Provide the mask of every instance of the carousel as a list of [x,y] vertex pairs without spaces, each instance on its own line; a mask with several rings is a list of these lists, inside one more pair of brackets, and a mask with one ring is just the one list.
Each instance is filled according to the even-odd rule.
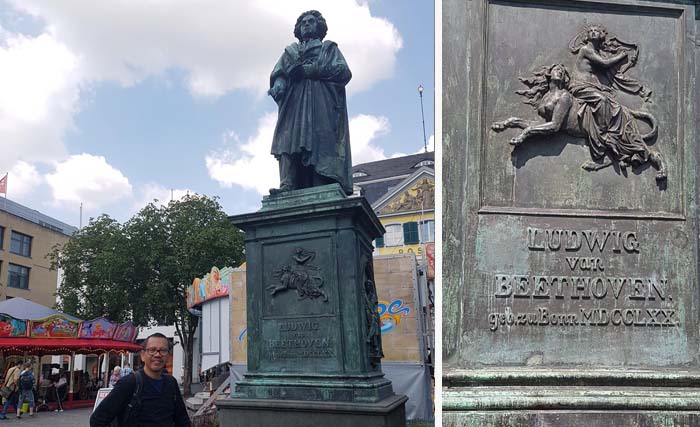
[[21,298],[13,298],[0,303],[0,374],[4,374],[11,362],[33,360],[35,373],[37,410],[48,410],[76,408],[93,406],[98,389],[107,384],[111,365],[120,364],[119,358],[141,349],[135,342],[139,330],[130,322],[116,324],[103,317],[88,321],[82,320]]

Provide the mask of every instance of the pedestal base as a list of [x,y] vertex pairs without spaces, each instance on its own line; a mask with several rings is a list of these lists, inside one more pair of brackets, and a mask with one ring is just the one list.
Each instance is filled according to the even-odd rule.
[[648,411],[525,411],[521,412],[511,411],[497,411],[495,412],[470,412],[466,413],[454,412],[443,412],[443,427],[519,427],[540,426],[553,427],[557,426],[576,427],[580,426],[591,427],[657,427],[661,426],[675,427],[700,426],[700,412]]
[[[558,386],[554,385],[461,387],[451,388],[443,392],[443,427],[553,427],[557,426],[576,427],[605,427],[700,426],[700,388],[678,385],[687,383],[682,379],[668,387],[622,386],[590,386],[583,383],[579,386]],[[532,378],[532,384],[536,384],[536,380]]]
[[330,427],[405,427],[405,408],[406,396],[395,395],[375,403],[315,402],[292,400],[258,399],[224,399],[217,401],[217,405],[221,427]]

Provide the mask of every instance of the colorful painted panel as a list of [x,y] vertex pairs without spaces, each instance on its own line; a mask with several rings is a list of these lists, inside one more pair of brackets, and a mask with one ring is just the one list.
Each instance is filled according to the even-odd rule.
[[428,262],[428,268],[427,277],[430,281],[435,278],[435,243],[427,243],[426,246],[426,255]]
[[30,338],[77,338],[79,327],[81,322],[77,321],[73,321],[60,315],[53,315],[41,320],[30,320]]
[[94,339],[111,339],[113,336],[117,328],[117,324],[113,323],[102,317],[89,321],[83,321],[79,333],[79,338]]
[[134,342],[137,336],[138,331],[131,321],[128,321],[118,326],[114,335],[113,339],[117,341],[130,342]]
[[231,274],[233,271],[233,267],[227,267],[220,270],[216,267],[212,267],[211,272],[202,278],[195,278],[192,285],[188,287],[187,296],[187,305],[189,309],[206,301],[228,295],[231,288],[232,280]]
[[17,319],[5,314],[0,314],[0,337],[25,337],[27,333],[26,321]]
[[403,300],[399,299],[396,299],[390,302],[383,300],[379,300],[378,305],[378,311],[380,316],[381,328],[381,333],[383,334],[392,330],[401,323],[402,318],[411,312],[410,307],[406,306]]

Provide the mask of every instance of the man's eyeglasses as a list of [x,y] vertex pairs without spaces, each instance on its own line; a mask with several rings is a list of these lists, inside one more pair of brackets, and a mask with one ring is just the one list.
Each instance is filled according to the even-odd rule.
[[157,353],[158,353],[162,356],[168,355],[170,351],[167,349],[149,348],[144,349],[144,350],[148,355],[153,356]]

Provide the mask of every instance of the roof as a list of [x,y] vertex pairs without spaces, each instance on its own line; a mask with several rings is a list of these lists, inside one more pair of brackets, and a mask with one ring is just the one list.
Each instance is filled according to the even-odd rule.
[[[403,180],[372,204],[372,208],[379,215],[387,213],[382,209],[396,201],[397,196],[403,193],[416,184],[423,178],[427,178],[434,182],[434,169],[427,167],[421,167],[411,175]],[[435,208],[434,203],[434,184],[432,188],[428,188],[426,193],[420,195],[425,204],[423,207],[421,203],[417,205],[411,203],[413,198],[417,204],[420,200],[413,195],[406,194],[407,197],[401,202],[402,206],[397,209],[393,208],[388,209],[393,213],[405,213],[414,211],[419,212],[423,210],[432,212]],[[418,193],[423,193],[426,189],[417,189]]]
[[78,321],[83,320],[52,309],[20,297],[16,297],[4,301],[0,301],[0,312],[11,316],[17,319],[28,320],[34,320],[43,319],[49,316],[59,314],[64,316],[74,321]]
[[425,160],[434,161],[435,156],[435,152],[428,152],[355,165],[352,169],[353,175],[361,172],[367,174],[366,176],[357,177],[353,176],[353,184],[362,188],[362,193],[368,201],[372,205],[383,196],[410,176],[422,167],[427,167],[434,170],[434,165],[418,165]]
[[354,184],[361,184],[362,182],[391,177],[403,176],[412,174],[417,169],[416,165],[424,160],[429,160],[434,161],[435,156],[434,152],[428,152],[411,155],[387,159],[368,163],[358,164],[352,167],[353,174],[360,171],[369,174],[366,176],[353,178]]
[[0,211],[4,211],[8,213],[26,220],[48,229],[61,233],[67,236],[71,236],[78,230],[76,227],[69,225],[35,210],[8,199],[5,198],[0,201]]

